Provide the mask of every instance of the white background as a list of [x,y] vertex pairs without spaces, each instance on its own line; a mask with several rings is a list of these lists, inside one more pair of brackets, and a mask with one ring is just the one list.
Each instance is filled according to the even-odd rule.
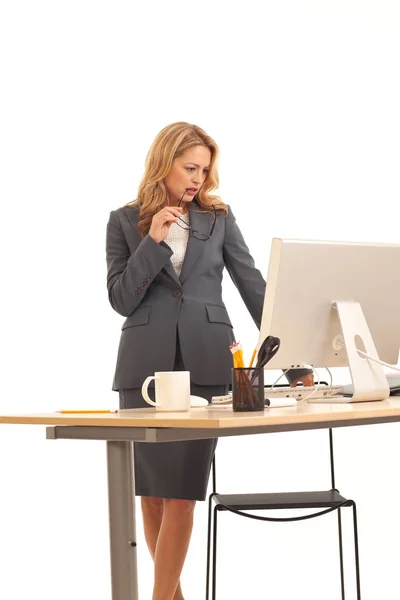
[[[198,124],[214,137],[221,147],[221,196],[231,205],[260,270],[266,276],[271,236],[398,242],[400,130],[400,12],[397,0],[299,0],[171,2],[3,0],[0,13],[1,87],[1,368],[0,412],[38,412],[69,408],[116,408],[118,400],[111,387],[121,320],[108,304],[105,282],[105,229],[110,211],[134,199],[149,145],[162,126],[181,119]],[[44,427],[1,426],[0,439],[0,598],[15,600],[33,596],[46,600],[110,600],[105,443],[99,442],[45,441]],[[334,515],[299,524],[271,525],[223,515],[221,521],[219,576],[219,598],[298,598],[336,600],[340,597]],[[385,425],[335,431],[337,454],[337,487],[358,501],[363,600],[398,600],[400,547],[399,426]],[[277,491],[329,487],[327,431],[221,440],[218,454],[220,491]],[[197,504],[194,533],[182,579],[185,598],[197,600],[204,597],[206,523],[206,504]],[[257,331],[231,282],[225,279],[225,300],[248,357],[257,339]],[[152,565],[138,525],[141,599],[151,598]],[[349,598],[355,598],[350,537],[345,539]],[[351,532],[349,511],[345,511],[345,532]]]

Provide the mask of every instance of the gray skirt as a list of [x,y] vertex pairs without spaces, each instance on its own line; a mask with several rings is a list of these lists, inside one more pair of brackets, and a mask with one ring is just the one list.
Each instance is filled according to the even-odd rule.
[[[204,500],[206,496],[209,476],[217,439],[206,439],[177,442],[164,442],[150,443],[134,442],[135,492],[137,496],[150,496],[164,498],[171,498],[197,500]],[[120,409],[137,408],[144,408],[149,406],[142,397],[140,388],[119,390],[120,402]],[[208,386],[203,386],[191,383],[191,394],[203,397],[210,401],[212,396],[227,394],[228,385]],[[174,370],[185,370],[178,342]],[[154,401],[154,390],[149,386],[149,395]]]

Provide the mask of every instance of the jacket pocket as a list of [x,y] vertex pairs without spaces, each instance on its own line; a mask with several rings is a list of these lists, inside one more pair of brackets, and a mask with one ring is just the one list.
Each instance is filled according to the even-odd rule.
[[206,305],[206,309],[209,322],[213,322],[222,323],[227,325],[233,327],[231,322],[227,311],[225,307],[220,306],[216,305]]
[[124,330],[128,328],[137,326],[142,325],[146,325],[149,321],[150,313],[152,307],[149,305],[144,305],[138,307],[124,322],[121,329]]

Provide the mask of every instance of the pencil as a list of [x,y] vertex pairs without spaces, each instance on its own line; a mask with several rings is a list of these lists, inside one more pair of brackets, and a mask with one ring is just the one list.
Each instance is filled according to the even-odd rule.
[[56,412],[64,414],[88,414],[109,413],[118,413],[118,410],[61,410]]
[[255,348],[252,355],[249,368],[251,368],[253,364],[257,351],[257,348]]

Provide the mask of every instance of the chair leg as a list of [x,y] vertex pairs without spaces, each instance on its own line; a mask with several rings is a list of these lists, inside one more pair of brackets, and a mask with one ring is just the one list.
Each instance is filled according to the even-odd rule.
[[356,505],[353,501],[352,505],[353,509],[354,536],[355,554],[356,580],[357,590],[357,600],[361,600],[360,576],[359,559],[358,533],[357,520]]
[[217,561],[216,563],[217,555],[217,516],[218,512],[217,507],[214,508],[213,529],[213,551],[212,582],[212,600],[216,600],[216,571]]
[[341,588],[341,592],[342,600],[345,600],[344,571],[343,550],[342,527],[341,511],[340,507],[337,511],[338,521],[338,530],[339,548],[340,566]]
[[[218,510],[215,506],[213,513],[213,525],[212,560],[211,557],[211,517],[213,497],[212,493],[209,498],[208,517],[207,559],[206,590],[206,600],[209,600],[209,584],[211,560],[212,562],[212,600],[216,600],[216,585],[217,563],[217,530]],[[355,551],[356,582],[357,592],[357,600],[361,600],[360,577],[359,556],[358,537],[357,516],[355,503],[351,502],[347,506],[351,505],[353,509],[354,541]],[[344,571],[343,551],[342,528],[341,510],[339,507],[338,512],[338,531],[339,545],[342,600],[345,600]]]
[[213,498],[214,494],[210,494],[209,498],[208,513],[208,524],[207,547],[207,554],[206,577],[206,600],[209,600],[209,590],[210,570],[211,548],[211,528],[212,510],[212,506]]

